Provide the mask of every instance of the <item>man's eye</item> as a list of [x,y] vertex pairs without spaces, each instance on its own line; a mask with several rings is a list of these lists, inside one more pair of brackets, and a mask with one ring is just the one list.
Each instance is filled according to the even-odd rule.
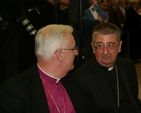
[[114,47],[114,44],[110,43],[112,44],[107,45],[110,47]]
[[97,45],[98,48],[103,48],[103,45]]

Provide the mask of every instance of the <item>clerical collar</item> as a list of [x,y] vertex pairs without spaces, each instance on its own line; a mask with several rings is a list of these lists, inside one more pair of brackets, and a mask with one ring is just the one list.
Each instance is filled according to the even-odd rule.
[[114,66],[113,66],[109,68],[108,67],[108,71],[109,71],[113,70]]
[[56,79],[56,82],[54,83],[57,83],[61,80],[58,78],[54,77],[42,70],[38,63],[37,62],[37,66],[40,70],[41,71],[47,76],[52,77],[50,78]]

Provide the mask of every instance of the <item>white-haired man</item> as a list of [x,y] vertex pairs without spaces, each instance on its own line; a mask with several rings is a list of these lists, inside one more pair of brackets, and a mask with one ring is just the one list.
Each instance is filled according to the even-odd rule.
[[76,55],[78,55],[78,47],[76,46],[74,38],[72,34],[73,30],[74,29],[70,26],[66,25],[60,25],[52,24],[54,25],[49,25],[42,28],[38,31],[35,37],[35,53],[38,61],[36,65],[28,69],[19,75],[12,78],[1,84],[0,89],[0,112],[3,113],[87,113],[86,109],[85,108],[85,104],[79,92],[79,88],[76,80],[72,74],[67,74],[68,72],[74,68],[73,62]]

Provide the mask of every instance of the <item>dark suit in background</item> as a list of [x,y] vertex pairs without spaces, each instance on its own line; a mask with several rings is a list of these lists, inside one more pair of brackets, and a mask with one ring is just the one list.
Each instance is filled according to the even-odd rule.
[[117,12],[119,13],[120,21],[121,36],[121,39],[123,42],[121,50],[121,53],[119,53],[119,56],[125,57],[129,57],[128,50],[128,44],[129,46],[128,39],[128,31],[127,18],[128,20],[127,13],[127,7],[123,7],[124,11],[124,15],[121,9],[120,10],[120,6],[117,7]]

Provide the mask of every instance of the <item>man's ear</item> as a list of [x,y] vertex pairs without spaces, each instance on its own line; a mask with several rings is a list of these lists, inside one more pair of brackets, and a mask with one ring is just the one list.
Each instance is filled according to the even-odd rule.
[[62,60],[62,50],[60,49],[58,49],[56,53],[55,52],[57,60],[61,62]]
[[121,40],[119,43],[119,52],[121,52],[122,42]]
[[95,43],[91,42],[91,46],[93,50],[94,55],[95,53],[94,44]]

